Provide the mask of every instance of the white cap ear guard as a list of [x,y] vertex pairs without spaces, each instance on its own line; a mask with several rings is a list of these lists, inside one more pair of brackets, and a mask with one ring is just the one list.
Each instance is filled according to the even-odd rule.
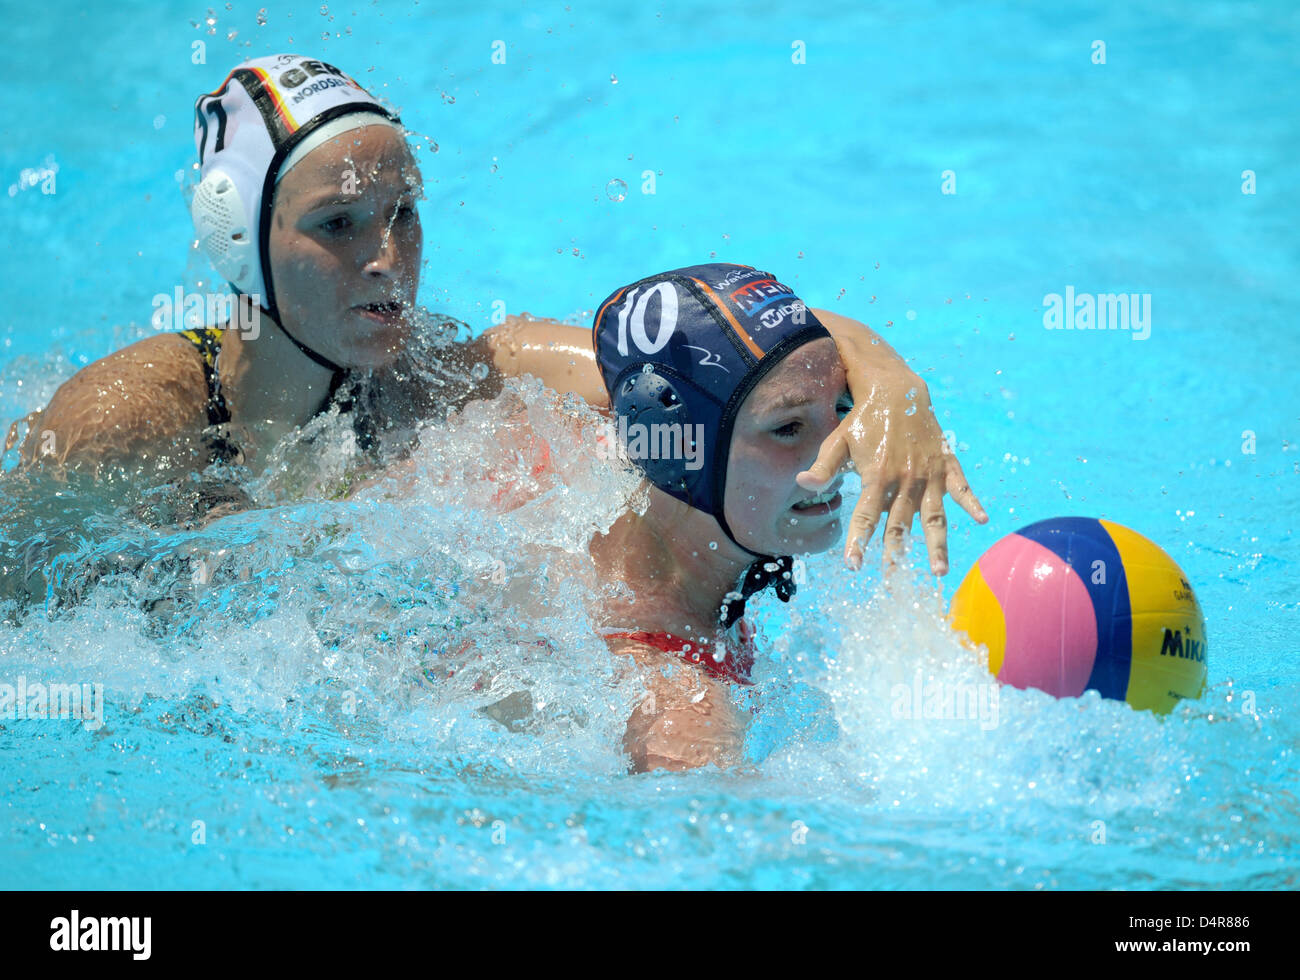
[[246,209],[235,181],[221,170],[213,169],[197,186],[191,206],[191,214],[200,245],[218,273],[243,294],[260,296],[262,292],[259,249],[257,235],[249,226]]

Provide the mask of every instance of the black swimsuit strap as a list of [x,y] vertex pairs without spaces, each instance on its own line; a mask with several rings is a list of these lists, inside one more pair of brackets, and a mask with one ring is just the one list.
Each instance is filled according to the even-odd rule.
[[332,377],[329,391],[319,412],[326,411],[333,402],[337,401],[339,414],[351,414],[353,430],[357,437],[357,446],[364,451],[372,450],[377,444],[377,435],[374,422],[369,413],[363,410],[359,404],[362,391],[362,383],[345,371],[337,371]]
[[[225,425],[231,421],[231,415],[221,390],[217,361],[223,328],[219,327],[179,331],[180,335],[195,345],[202,358],[203,369],[208,391],[207,414],[209,426]],[[348,372],[337,368],[332,375],[328,391],[316,414],[326,411],[337,396],[341,413],[347,413],[352,409],[358,394],[356,385],[345,392],[341,391],[349,377]],[[239,450],[220,433],[212,438],[214,458],[229,459],[239,455]],[[373,434],[367,427],[358,432],[360,448],[367,449],[373,444]]]
[[206,409],[209,426],[230,423],[231,417],[220,387],[220,381],[216,366],[217,357],[220,351],[222,328],[216,327],[180,331],[180,335],[195,345],[202,359],[204,375],[208,393]]

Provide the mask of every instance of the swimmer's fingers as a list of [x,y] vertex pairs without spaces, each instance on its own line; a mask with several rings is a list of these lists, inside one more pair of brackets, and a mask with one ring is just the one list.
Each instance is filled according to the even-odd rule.
[[931,481],[926,486],[920,509],[921,521],[932,572],[938,576],[946,575],[949,570],[947,540],[947,523],[943,503],[943,492],[936,482]]
[[814,491],[821,490],[836,476],[850,459],[850,444],[845,434],[849,429],[842,423],[822,442],[817,458],[809,469],[796,475],[796,483],[805,489]]
[[973,518],[979,523],[987,523],[989,518],[977,497],[971,489],[962,469],[955,456],[950,456],[946,463],[946,488],[949,495]]
[[856,572],[862,567],[864,551],[874,532],[885,509],[886,486],[877,472],[862,473],[862,491],[849,523],[848,536],[844,554],[845,565]]
[[917,513],[919,498],[923,490],[924,484],[917,482],[910,482],[900,488],[891,505],[883,536],[884,561],[887,569],[896,565],[902,553],[905,541]]

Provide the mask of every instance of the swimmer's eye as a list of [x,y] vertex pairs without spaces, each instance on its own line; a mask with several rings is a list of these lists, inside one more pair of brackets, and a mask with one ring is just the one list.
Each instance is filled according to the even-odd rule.
[[347,215],[338,215],[320,223],[318,227],[329,234],[338,234],[346,230],[352,224]]
[[412,204],[408,203],[400,206],[396,213],[396,217],[400,220],[409,220],[416,215],[416,207]]
[[801,421],[795,420],[771,430],[774,435],[781,439],[793,439],[797,437],[802,425]]
[[841,397],[837,404],[836,411],[842,418],[848,415],[853,410],[853,400],[847,393]]

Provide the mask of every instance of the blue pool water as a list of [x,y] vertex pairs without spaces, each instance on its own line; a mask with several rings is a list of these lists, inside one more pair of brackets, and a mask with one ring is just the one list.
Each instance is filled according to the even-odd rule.
[[[190,105],[241,57],[296,49],[336,63],[400,107],[404,121],[439,145],[424,152],[425,304],[485,329],[494,305],[582,322],[614,286],[652,272],[715,258],[772,269],[811,302],[868,321],[923,374],[992,522],[980,528],[953,510],[951,590],[985,547],[1024,524],[1064,513],[1112,518],[1158,541],[1187,572],[1208,618],[1209,691],[1163,720],[1114,703],[1002,689],[996,726],[893,718],[888,691],[915,674],[973,683],[981,672],[942,622],[943,594],[907,579],[884,593],[874,572],[848,577],[831,554],[814,560],[794,608],[759,607],[767,640],[745,768],[629,778],[617,743],[637,688],[593,637],[583,598],[596,592],[585,537],[615,517],[623,479],[582,458],[565,463],[562,487],[503,519],[476,510],[503,405],[480,406],[453,429],[430,426],[415,457],[416,491],[396,496],[380,485],[347,502],[325,499],[346,465],[347,434],[327,419],[248,490],[263,507],[196,530],[156,530],[66,496],[5,519],[6,556],[43,534],[72,542],[49,575],[80,600],[40,612],[6,598],[0,677],[103,683],[106,723],[0,722],[0,886],[27,888],[466,887],[1295,888],[1300,860],[1295,656],[1300,604],[1300,336],[1297,332],[1300,14],[1291,4],[995,3],[955,12],[938,2],[740,8],[563,3],[287,5],[217,4],[176,3],[5,10],[12,97],[0,102],[0,420],[21,418],[81,365],[147,333],[152,297],[201,277],[180,185],[191,162]],[[1065,291],[1151,294],[1151,333],[1045,330],[1044,296]],[[534,386],[517,396],[542,432],[589,423]],[[481,660],[453,653],[467,637]]]

